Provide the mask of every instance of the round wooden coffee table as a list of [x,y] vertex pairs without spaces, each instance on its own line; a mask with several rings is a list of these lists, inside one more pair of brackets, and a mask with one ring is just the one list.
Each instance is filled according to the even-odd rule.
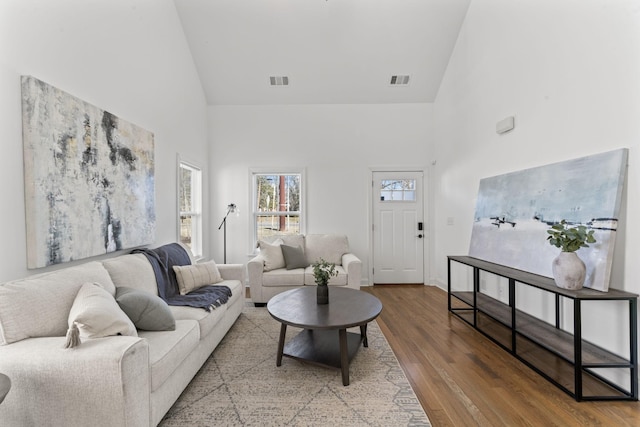
[[[281,366],[283,356],[341,370],[343,386],[349,385],[349,363],[356,353],[361,343],[368,348],[366,331],[368,323],[376,318],[382,310],[382,305],[379,299],[369,293],[347,288],[329,287],[329,304],[318,305],[316,301],[316,286],[306,286],[281,293],[268,300],[267,308],[271,316],[281,323],[276,365]],[[301,332],[284,346],[287,325],[302,328]],[[360,334],[347,332],[346,328],[360,327]]]

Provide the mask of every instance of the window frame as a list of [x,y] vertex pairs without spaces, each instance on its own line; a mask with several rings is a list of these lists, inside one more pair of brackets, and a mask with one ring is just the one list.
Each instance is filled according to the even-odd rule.
[[[203,258],[203,213],[202,209],[203,203],[203,170],[199,165],[193,162],[185,160],[178,155],[176,172],[177,182],[177,200],[176,204],[177,214],[176,228],[177,236],[177,241],[182,243],[181,225],[181,218],[186,215],[191,216],[192,220],[190,249],[192,254],[196,260]],[[181,175],[182,169],[187,169],[192,172],[191,185],[191,191],[192,211],[182,211],[180,205],[182,189],[182,179]]]
[[260,215],[257,210],[257,181],[256,177],[259,175],[300,175],[299,211],[276,212],[269,212],[270,215],[282,216],[293,213],[298,212],[299,218],[299,235],[306,235],[306,168],[301,168],[289,167],[287,168],[249,168],[249,182],[250,188],[249,195],[250,199],[248,205],[251,210],[251,221],[249,221],[249,251],[250,255],[255,255],[257,251],[258,233],[257,220]]

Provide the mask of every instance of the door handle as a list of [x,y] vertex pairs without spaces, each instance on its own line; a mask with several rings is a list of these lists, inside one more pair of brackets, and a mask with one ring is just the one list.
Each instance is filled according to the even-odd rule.
[[416,236],[419,238],[423,238],[423,236],[424,235],[420,234]]

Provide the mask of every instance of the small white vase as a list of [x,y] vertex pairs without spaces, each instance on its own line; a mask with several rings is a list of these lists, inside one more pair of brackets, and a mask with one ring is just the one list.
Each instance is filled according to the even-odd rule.
[[586,267],[584,263],[575,252],[562,252],[552,261],[552,270],[555,282],[558,287],[570,290],[582,289],[586,275]]

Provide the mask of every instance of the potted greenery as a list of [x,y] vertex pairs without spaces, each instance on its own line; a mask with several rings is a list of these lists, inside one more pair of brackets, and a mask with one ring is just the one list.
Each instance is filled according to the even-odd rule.
[[313,271],[314,279],[317,285],[317,304],[328,304],[328,283],[331,277],[337,276],[338,272],[335,268],[335,264],[328,262],[322,258],[321,258],[313,264]]
[[584,247],[589,247],[588,243],[595,243],[594,230],[589,230],[585,225],[571,226],[564,219],[559,223],[552,225],[550,230],[546,231],[549,235],[547,239],[551,245],[560,248],[561,252],[554,260],[552,264],[552,272],[557,286],[565,289],[576,290],[582,288],[586,275],[586,267],[583,261],[577,256],[576,251]]

